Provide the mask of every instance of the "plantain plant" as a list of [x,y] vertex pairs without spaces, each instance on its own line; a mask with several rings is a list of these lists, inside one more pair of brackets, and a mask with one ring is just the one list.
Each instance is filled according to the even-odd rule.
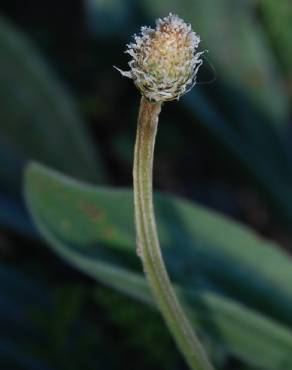
[[192,370],[211,370],[212,367],[199,340],[187,318],[172,286],[164,263],[160,247],[154,213],[152,181],[153,154],[157,129],[159,113],[164,102],[176,99],[187,92],[194,86],[198,69],[202,63],[201,56],[204,52],[196,52],[201,38],[185,22],[176,15],[169,14],[169,16],[157,20],[155,30],[144,26],[141,31],[141,36],[135,36],[135,42],[128,45],[127,53],[133,58],[129,63],[130,71],[126,72],[121,71],[122,75],[131,78],[142,94],[138,122],[133,171],[134,187],[135,220],[137,239],[137,254],[141,258],[146,276],[150,285],[159,308],[178,346]]

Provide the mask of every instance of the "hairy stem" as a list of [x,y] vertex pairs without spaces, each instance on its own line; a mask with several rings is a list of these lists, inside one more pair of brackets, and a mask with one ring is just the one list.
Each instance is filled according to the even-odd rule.
[[172,286],[164,264],[159,243],[154,215],[152,181],[154,147],[159,115],[161,108],[161,103],[151,103],[142,97],[139,114],[135,150],[133,175],[134,181],[134,191],[135,217],[137,237],[137,251],[142,261],[145,273],[159,308],[179,348],[190,368],[194,370],[212,370],[212,367],[178,300],[174,290]]

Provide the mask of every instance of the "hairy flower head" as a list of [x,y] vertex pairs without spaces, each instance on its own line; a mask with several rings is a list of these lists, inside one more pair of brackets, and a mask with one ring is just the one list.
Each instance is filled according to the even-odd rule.
[[195,85],[197,72],[202,63],[201,56],[204,52],[196,52],[201,39],[196,33],[192,31],[191,26],[187,24],[176,15],[170,13],[166,18],[156,20],[156,28],[144,27],[141,28],[141,36],[134,35],[134,42],[128,45],[126,52],[133,58],[129,61],[130,71],[123,71],[119,70],[123,76],[133,79],[134,83],[145,97],[151,101],[160,102],[176,99],[187,92]]

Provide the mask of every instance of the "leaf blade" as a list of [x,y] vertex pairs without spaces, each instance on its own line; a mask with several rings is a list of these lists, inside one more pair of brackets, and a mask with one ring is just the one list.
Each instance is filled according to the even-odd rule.
[[[41,234],[53,249],[68,262],[97,280],[148,304],[153,304],[147,286],[139,272],[134,251],[134,235],[128,235],[133,232],[131,214],[131,193],[124,190],[115,191],[104,188],[94,188],[69,179],[34,163],[26,171],[26,199],[32,216]],[[195,277],[191,276],[192,284],[188,284],[176,271],[177,266],[168,263],[173,274],[183,287],[178,288],[179,293],[187,304],[194,322],[201,330],[209,335],[227,351],[253,364],[269,369],[280,369],[289,364],[292,339],[290,330],[282,324],[269,317],[269,312],[259,313],[254,302],[247,307],[248,301],[244,304],[237,301],[235,296],[229,298],[220,294],[221,282],[216,287],[217,294],[204,284],[211,281],[209,277],[204,278],[205,270]],[[222,261],[231,248],[236,249],[232,256],[233,260],[245,258],[244,263],[254,267],[254,254],[250,257],[246,251],[242,254],[241,246],[249,244],[265,257],[267,265],[276,257],[282,264],[286,257],[279,252],[274,250],[274,246],[267,246],[247,229],[224,219],[217,220],[217,215],[198,207],[197,212],[200,216],[193,218],[195,206],[176,198],[158,197],[158,220],[160,224],[160,235],[166,250],[171,250],[170,240],[178,240],[176,235],[180,236],[183,229],[175,227],[177,219],[168,220],[172,234],[168,236],[169,230],[163,224],[167,214],[173,215],[173,209],[185,218],[180,221],[186,226],[184,232],[191,232],[193,238],[206,238],[209,233],[209,241],[216,242],[216,246],[202,245],[200,251],[207,249],[209,253],[197,255],[201,263],[208,263],[217,247],[224,258],[218,258],[218,252],[214,261],[221,264],[221,274],[225,267]],[[92,225],[86,227],[80,207],[74,211],[69,206],[69,212],[65,214],[73,223],[71,228],[61,226],[64,215],[59,213],[65,206],[61,199],[66,199],[67,208],[72,201],[72,192],[83,199],[83,204],[90,204],[92,208],[85,208],[86,220]],[[270,280],[266,281],[267,277],[275,279],[280,285],[291,275],[278,276],[274,266],[262,269],[267,276],[258,276],[261,284],[253,289],[258,293],[263,289],[262,285],[270,284]],[[291,299],[289,286],[285,284],[282,294],[286,304]],[[211,219],[219,228],[212,234],[208,226]],[[226,270],[227,279],[236,278],[235,270]],[[228,244],[224,244],[226,239],[222,225],[230,231]],[[112,203],[101,216],[101,206],[105,207],[110,198]],[[53,192],[63,194],[53,201],[51,197]],[[234,241],[240,238],[239,249],[235,248]],[[116,228],[109,233],[104,233],[109,227]],[[121,210],[127,205],[121,221]],[[211,263],[207,267],[211,271],[215,265]],[[194,230],[192,224],[200,220],[198,224]],[[260,354],[264,351],[269,353],[268,357]],[[266,286],[261,298],[270,294],[265,292]],[[213,236],[221,229],[218,238]],[[205,280],[202,286],[197,280]],[[267,256],[263,248],[268,248]],[[55,203],[56,208],[48,205]],[[99,205],[98,211],[93,207]],[[111,217],[115,222],[109,223]],[[168,262],[172,261],[168,254]],[[188,265],[186,270],[189,278]],[[252,288],[251,280],[248,287]],[[191,255],[186,255],[188,261]],[[96,225],[103,222],[101,227]],[[290,260],[287,266],[291,267]]]

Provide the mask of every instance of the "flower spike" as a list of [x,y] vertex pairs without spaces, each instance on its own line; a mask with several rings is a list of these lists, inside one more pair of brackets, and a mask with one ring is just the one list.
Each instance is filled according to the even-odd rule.
[[130,71],[124,71],[117,69],[126,77],[131,78],[144,97],[153,102],[162,102],[177,99],[181,96],[186,93],[195,85],[197,73],[199,68],[202,64],[201,55],[205,52],[197,52],[200,41],[200,37],[192,30],[191,25],[187,24],[180,18],[176,15],[170,13],[166,18],[156,20],[156,28],[144,27],[141,28],[141,36],[134,35],[134,42],[127,45],[128,49],[126,51],[132,58],[129,63]]

